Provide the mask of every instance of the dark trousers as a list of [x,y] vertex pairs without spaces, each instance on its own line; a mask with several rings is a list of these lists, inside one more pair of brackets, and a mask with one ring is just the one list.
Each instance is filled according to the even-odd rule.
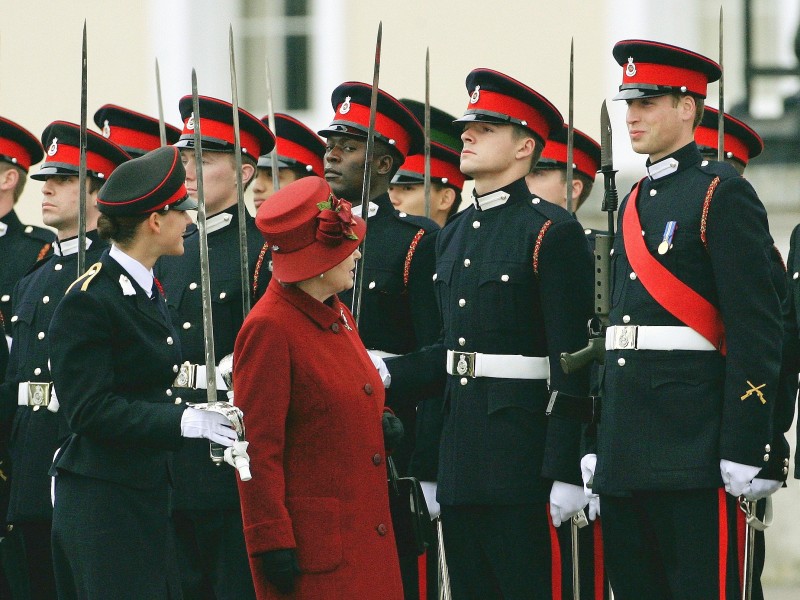
[[244,600],[255,599],[255,595],[249,563],[243,535],[243,529],[240,510],[210,510],[174,511],[172,517],[176,540],[179,570],[184,598],[200,600]]
[[52,558],[51,539],[51,521],[41,521],[37,522],[26,522],[16,523],[15,528],[21,532],[28,573],[30,592],[30,598],[38,600],[53,600],[57,598]]
[[736,541],[729,533],[728,516],[732,499],[721,489],[635,492],[629,497],[601,496],[603,516],[602,527],[607,569],[616,600],[703,600],[723,598],[739,599],[739,591]]
[[[608,580],[605,570],[604,549],[601,528],[601,521],[599,516],[596,521],[590,521],[588,525],[578,530],[578,547],[580,596],[581,600],[605,600],[609,597],[608,590]],[[573,599],[572,537],[571,533],[572,525],[568,522],[563,524],[557,529],[561,560],[562,599],[567,600]]]
[[0,598],[4,599],[9,598],[15,600],[27,600],[31,599],[28,570],[26,563],[24,546],[21,534],[14,526],[10,530],[6,529],[0,539]]
[[550,600],[553,596],[552,586],[555,582],[552,576],[554,568],[560,573],[560,565],[553,567],[551,544],[558,541],[556,534],[551,532],[548,509],[545,504],[504,506],[442,506],[442,519],[445,550],[449,569],[452,597],[457,600],[489,600],[493,599],[514,600]]

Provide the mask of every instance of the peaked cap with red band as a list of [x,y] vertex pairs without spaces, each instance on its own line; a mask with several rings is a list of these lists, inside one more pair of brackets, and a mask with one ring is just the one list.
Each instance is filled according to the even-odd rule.
[[[39,171],[31,175],[32,179],[43,180],[50,176],[61,175],[73,176],[78,175],[80,160],[80,125],[63,121],[55,121],[46,127],[41,138],[46,153],[45,160],[40,167]],[[107,179],[117,167],[130,159],[130,155],[117,145],[92,130],[87,130],[86,166],[88,175],[101,179]]]
[[[322,177],[324,173],[323,159],[325,151],[325,144],[321,138],[303,123],[287,114],[275,113],[276,140],[275,149],[278,154],[278,168],[297,168],[308,173]],[[267,168],[272,168],[271,157],[268,153],[259,157],[258,167]],[[263,116],[261,120],[268,127],[268,116]]]
[[[601,154],[601,149],[599,144],[585,133],[573,128],[573,169],[593,181],[600,166]],[[556,132],[547,140],[541,156],[535,167],[537,169],[566,169],[567,161],[568,127],[566,123],[560,130]]]
[[466,79],[466,87],[471,96],[465,112],[456,122],[467,122],[474,121],[516,124],[526,128],[537,136],[542,143],[563,124],[563,117],[556,107],[543,96],[524,84],[500,72],[484,68],[478,68],[469,73]]
[[44,150],[39,140],[31,132],[10,120],[0,117],[0,160],[17,166],[27,172],[33,164],[40,162],[44,155]]
[[[94,122],[104,136],[121,147],[132,156],[137,157],[142,155],[161,146],[160,140],[159,121],[153,117],[112,104],[105,104],[94,113]],[[181,133],[179,129],[169,124],[165,124],[166,138],[167,144],[173,144],[177,142]]]
[[613,57],[623,68],[623,81],[614,100],[628,100],[640,98],[662,96],[673,92],[688,93],[704,99],[707,93],[707,84],[718,80],[721,75],[721,68],[717,63],[702,55],[676,46],[647,40],[622,40],[613,47]]
[[340,263],[353,253],[366,234],[366,225],[362,219],[352,214],[350,202],[334,197],[329,185],[323,178],[312,176],[299,179],[282,188],[258,208],[255,223],[272,250],[273,276],[283,283],[293,283],[309,279],[327,271]]
[[[460,153],[463,147],[461,136],[463,127],[455,123],[456,117],[431,105],[430,110],[430,131],[431,141],[448,147]],[[425,106],[423,102],[407,99],[400,99],[400,102],[409,109],[423,127],[424,133],[424,123],[425,119],[424,114]]]
[[189,198],[185,185],[185,170],[182,163],[179,150],[174,145],[159,148],[127,162],[114,171],[98,193],[97,202],[99,211],[104,214],[115,216],[135,216],[161,210],[189,210],[197,208],[197,202]]
[[[404,158],[410,154],[421,152],[424,144],[424,136],[422,126],[410,111],[391,95],[379,89],[378,93],[375,129],[375,138],[395,148]],[[332,93],[331,103],[336,113],[328,127],[318,132],[323,138],[335,135],[347,135],[363,138],[367,135],[369,124],[370,103],[372,86],[361,82],[345,82],[337,87]]]
[[[432,141],[431,146],[431,156],[430,163],[431,181],[453,186],[461,192],[463,188],[466,177],[460,170],[460,153],[446,146]],[[424,153],[409,155],[391,181],[392,184],[424,184],[425,160]]]
[[[235,146],[233,120],[233,107],[231,103],[211,97],[199,96],[199,100],[201,139],[204,150],[233,153]],[[275,136],[262,121],[240,107],[239,111],[240,144],[242,153],[257,161],[258,157],[271,151],[275,144]],[[179,139],[175,146],[181,148],[194,148],[195,117],[193,113],[192,96],[187,94],[179,102],[179,109],[183,123],[183,129]]]
[[[726,158],[738,160],[742,165],[746,166],[749,160],[759,155],[764,149],[763,139],[751,128],[743,122],[725,112],[724,117],[724,152]],[[718,120],[719,110],[706,106],[700,123],[695,132],[695,140],[702,154],[711,155],[716,159],[718,143]]]

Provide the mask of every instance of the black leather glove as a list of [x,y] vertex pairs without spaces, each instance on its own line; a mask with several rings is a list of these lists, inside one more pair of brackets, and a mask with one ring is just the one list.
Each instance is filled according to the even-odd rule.
[[390,452],[397,448],[401,441],[404,435],[404,428],[400,419],[390,412],[384,410],[382,417],[382,424],[384,439],[384,446],[386,451]]
[[260,555],[262,570],[267,580],[271,583],[283,594],[288,594],[292,592],[294,588],[295,577],[300,571],[296,557],[296,553],[294,549],[278,549]]

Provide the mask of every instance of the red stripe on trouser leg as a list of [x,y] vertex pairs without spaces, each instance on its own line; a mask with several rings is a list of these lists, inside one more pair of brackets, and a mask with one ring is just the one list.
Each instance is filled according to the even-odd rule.
[[552,522],[550,515],[550,506],[548,502],[546,506],[548,526],[549,525],[551,554],[551,583],[552,599],[559,600],[562,598],[562,582],[561,571],[562,567],[561,560],[561,551],[558,537],[558,533]]
[[604,554],[600,517],[598,516],[592,525],[593,529],[594,555],[594,594],[595,600],[604,600],[605,594]]
[[426,549],[422,554],[418,556],[418,578],[419,600],[425,600],[427,597],[427,559],[428,553]]
[[743,591],[744,585],[744,567],[745,555],[744,551],[745,547],[746,529],[746,516],[744,512],[738,508],[738,500],[737,503],[737,508],[735,511],[735,515],[737,542],[737,554],[739,569],[739,592]]
[[719,567],[718,575],[719,585],[719,596],[720,600],[726,600],[726,594],[727,565],[728,545],[728,514],[726,496],[726,492],[724,488],[718,488],[718,521],[719,533],[718,537],[719,541],[719,559],[718,563]]

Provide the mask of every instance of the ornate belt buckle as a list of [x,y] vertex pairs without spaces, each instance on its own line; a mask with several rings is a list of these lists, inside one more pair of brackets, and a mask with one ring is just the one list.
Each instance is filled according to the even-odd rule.
[[34,410],[38,410],[41,407],[47,407],[49,403],[50,393],[50,382],[28,382],[28,405],[34,407]]
[[180,365],[180,369],[172,387],[183,388],[187,388],[196,389],[196,370],[197,366],[187,361]]
[[637,348],[637,340],[638,330],[637,326],[631,325],[615,326],[614,335],[614,348],[620,350]]
[[458,359],[455,369],[458,375],[464,376],[475,377],[475,353],[457,353]]

